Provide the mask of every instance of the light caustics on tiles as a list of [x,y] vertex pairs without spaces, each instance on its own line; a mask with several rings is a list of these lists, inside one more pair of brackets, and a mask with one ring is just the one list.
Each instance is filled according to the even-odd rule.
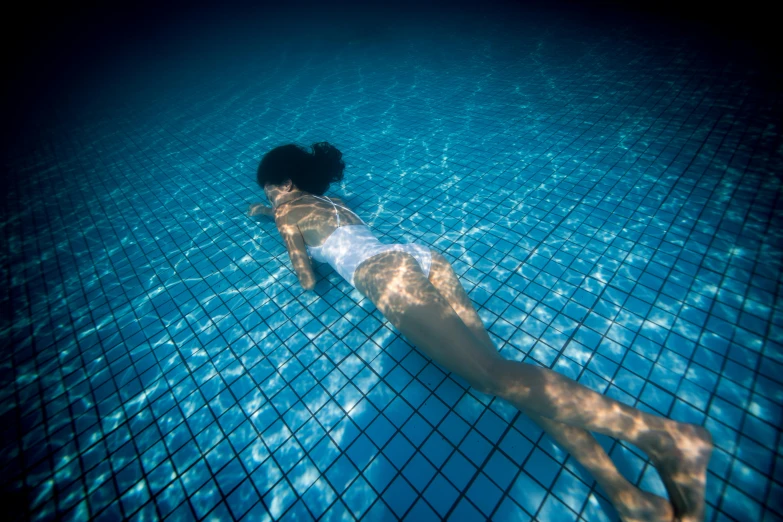
[[[273,223],[246,218],[246,206],[263,195],[254,184],[254,168],[262,152],[279,143],[330,140],[345,152],[347,179],[336,189],[384,240],[427,243],[450,259],[503,356],[549,367],[622,402],[710,428],[717,444],[708,479],[708,518],[781,518],[779,444],[781,417],[781,235],[779,160],[779,101],[723,78],[702,56],[675,42],[655,49],[606,37],[586,44],[582,53],[563,43],[568,67],[555,60],[560,40],[556,29],[547,36],[502,40],[489,49],[466,37],[456,52],[418,40],[383,61],[353,45],[314,61],[273,63],[274,79],[253,68],[173,94],[150,89],[147,104],[90,113],[41,132],[50,137],[34,154],[15,158],[17,178],[6,199],[4,263],[9,271],[10,347],[3,358],[4,486],[26,504],[20,518],[187,520],[350,518],[602,520],[616,516],[590,477],[524,416],[499,400],[478,393],[422,357],[389,326],[370,303],[324,266],[315,293],[302,293]],[[664,494],[660,478],[636,448],[598,437],[626,476],[649,491]]]

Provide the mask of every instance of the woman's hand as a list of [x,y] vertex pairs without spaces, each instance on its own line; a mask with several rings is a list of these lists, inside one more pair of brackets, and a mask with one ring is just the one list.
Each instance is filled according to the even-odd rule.
[[252,217],[261,215],[270,217],[274,217],[274,209],[265,205],[261,203],[250,204],[248,212],[248,216]]

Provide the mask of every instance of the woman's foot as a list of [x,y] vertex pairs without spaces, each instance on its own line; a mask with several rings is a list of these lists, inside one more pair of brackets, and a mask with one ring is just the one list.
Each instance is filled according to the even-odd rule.
[[711,435],[701,426],[670,421],[663,430],[651,431],[643,437],[641,448],[650,456],[651,461],[656,468],[666,488],[676,516],[681,522],[701,522],[704,517],[705,501],[706,471],[713,447]]
[[617,511],[620,518],[623,522],[672,522],[675,516],[672,504],[664,498],[654,494],[634,488],[614,496],[613,503]]

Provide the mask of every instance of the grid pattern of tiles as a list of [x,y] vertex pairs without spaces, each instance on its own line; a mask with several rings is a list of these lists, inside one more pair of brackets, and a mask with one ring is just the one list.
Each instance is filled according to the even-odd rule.
[[[582,41],[571,31],[549,25],[518,36],[463,34],[446,47],[413,33],[401,41],[342,45],[305,64],[268,55],[259,64],[176,91],[151,87],[121,106],[64,116],[57,127],[41,130],[36,149],[11,160],[15,176],[2,224],[9,291],[2,304],[13,320],[3,335],[1,480],[21,519],[112,520],[354,520],[615,520],[616,514],[590,476],[532,422],[500,399],[480,394],[418,354],[365,299],[327,267],[319,266],[316,291],[302,293],[272,222],[247,219],[246,205],[262,194],[252,181],[259,156],[277,143],[329,140],[343,150],[348,165],[345,183],[335,188],[385,241],[419,241],[447,255],[504,357],[550,367],[601,393],[648,411],[707,426],[717,443],[708,478],[708,520],[777,520],[783,517],[781,445],[783,309],[781,305],[781,177],[779,101],[747,84],[745,72],[730,64],[721,68],[681,43],[654,46],[616,34]],[[597,437],[630,481],[664,496],[660,478],[636,447]]]

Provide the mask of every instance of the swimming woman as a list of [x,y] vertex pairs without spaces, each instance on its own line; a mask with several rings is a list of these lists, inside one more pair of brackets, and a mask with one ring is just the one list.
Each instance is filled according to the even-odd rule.
[[[313,144],[311,153],[294,144],[279,146],[263,156],[256,177],[272,206],[250,205],[249,214],[273,217],[289,254],[294,269],[304,290],[312,290],[317,282],[309,258],[328,263],[377,308],[393,326],[424,354],[442,367],[460,376],[478,391],[505,399],[531,418],[593,475],[624,520],[698,521],[704,519],[706,470],[712,449],[711,435],[702,427],[656,416],[615,401],[551,370],[506,359],[499,354],[449,262],[442,255],[419,244],[381,244],[366,225],[340,198],[323,196],[331,183],[343,180],[344,163],[340,151],[326,142]],[[666,487],[670,501],[637,488],[621,475],[612,461],[590,432],[597,432],[632,443],[648,455]]]

